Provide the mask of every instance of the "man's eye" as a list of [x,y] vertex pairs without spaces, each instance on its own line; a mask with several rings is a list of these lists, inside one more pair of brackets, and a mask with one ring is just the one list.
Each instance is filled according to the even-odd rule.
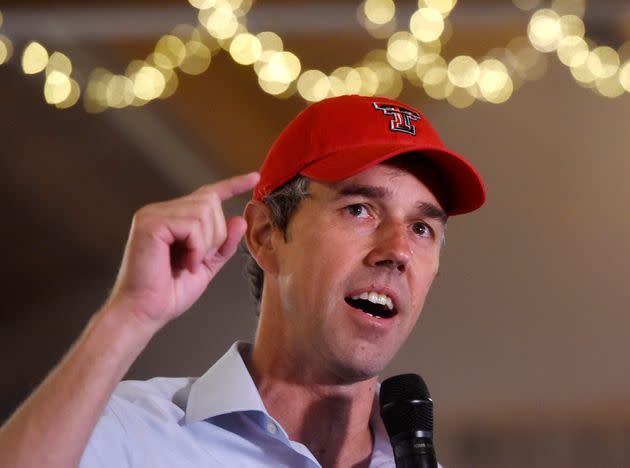
[[419,222],[414,224],[412,228],[414,233],[422,237],[432,237],[433,235],[433,230],[427,223],[421,222]]
[[362,217],[367,217],[368,213],[368,211],[365,205],[361,204],[354,204],[346,207],[346,209],[351,216],[364,218]]

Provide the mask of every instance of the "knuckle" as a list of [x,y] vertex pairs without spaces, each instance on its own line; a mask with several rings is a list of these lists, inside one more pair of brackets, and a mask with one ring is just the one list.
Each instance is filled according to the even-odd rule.
[[148,220],[152,218],[153,209],[153,205],[147,205],[137,210],[136,210],[133,216],[133,220],[134,224],[141,225],[147,224]]
[[209,206],[216,210],[217,205],[220,205],[221,201],[217,193],[208,187],[204,187],[197,190],[194,195],[197,202],[202,204],[206,208]]
[[205,196],[208,203],[214,206],[215,206],[221,202],[221,201],[218,194],[214,191],[211,190],[207,192]]
[[153,215],[153,213],[159,212],[164,203],[163,203],[153,202],[155,203],[150,203],[145,205],[140,208],[135,212],[135,216],[149,216]]
[[214,235],[214,244],[219,245],[223,244],[224,243],[227,237],[227,230],[224,223],[217,223],[215,224]]
[[138,209],[134,212],[134,219],[140,218],[144,216],[150,209],[150,205],[146,205]]
[[206,227],[206,223],[202,215],[198,213],[192,218],[192,221],[194,228],[200,232],[204,231]]
[[212,185],[204,185],[195,191],[195,193],[204,196],[210,196],[210,195],[215,193],[215,192]]
[[163,214],[160,210],[160,204],[154,203],[142,207],[135,212],[132,219],[132,224],[136,230],[143,232],[152,232],[157,230],[160,226],[164,224],[165,219]]

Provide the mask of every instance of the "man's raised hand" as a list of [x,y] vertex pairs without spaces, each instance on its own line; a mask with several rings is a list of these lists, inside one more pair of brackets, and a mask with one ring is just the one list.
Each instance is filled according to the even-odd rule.
[[120,271],[110,298],[107,304],[132,314],[144,324],[156,330],[185,311],[196,301],[219,270],[234,254],[247,227],[244,218],[237,216],[226,221],[222,208],[222,202],[237,195],[252,190],[259,178],[258,173],[249,173],[204,186],[189,195],[169,201],[147,205],[135,214]]

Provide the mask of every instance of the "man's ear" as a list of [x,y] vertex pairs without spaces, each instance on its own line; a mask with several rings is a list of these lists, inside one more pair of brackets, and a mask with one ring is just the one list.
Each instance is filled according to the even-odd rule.
[[247,223],[247,230],[245,235],[245,239],[248,248],[251,254],[258,264],[266,273],[273,274],[277,272],[277,266],[276,253],[273,246],[272,237],[274,228],[272,223],[269,209],[267,205],[259,201],[251,200],[247,205],[243,215]]

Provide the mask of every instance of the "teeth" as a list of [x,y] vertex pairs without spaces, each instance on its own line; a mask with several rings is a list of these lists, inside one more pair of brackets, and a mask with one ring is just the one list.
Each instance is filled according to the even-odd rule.
[[359,295],[353,296],[352,295],[352,299],[356,300],[358,299],[367,300],[373,303],[378,304],[385,305],[389,310],[393,310],[393,303],[392,299],[388,296],[384,294],[380,294],[372,291],[373,292],[364,292]]

